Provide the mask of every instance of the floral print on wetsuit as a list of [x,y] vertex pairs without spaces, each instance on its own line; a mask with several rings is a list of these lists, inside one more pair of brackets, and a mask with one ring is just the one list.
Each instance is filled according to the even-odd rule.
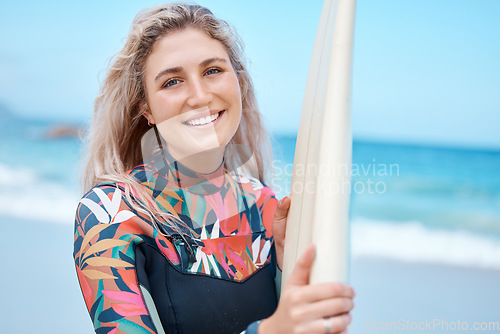
[[[163,220],[154,225],[146,215],[133,209],[125,197],[123,184],[101,184],[90,190],[81,200],[78,206],[75,221],[74,254],[77,273],[84,299],[97,333],[163,333],[164,329],[150,291],[137,280],[136,246],[146,243],[160,252],[178,270],[184,274],[189,274],[213,277],[228,281],[243,282],[270,262],[272,257],[272,222],[277,203],[272,191],[254,179],[249,179],[235,173],[230,173],[221,166],[214,173],[208,174],[195,173],[176,161],[167,153],[129,171],[147,190],[162,210],[173,215],[178,227],[174,230]],[[162,228],[161,233],[156,227]]]

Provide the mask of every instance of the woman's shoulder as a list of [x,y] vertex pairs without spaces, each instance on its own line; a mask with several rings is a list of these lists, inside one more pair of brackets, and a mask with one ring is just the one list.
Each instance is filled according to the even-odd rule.
[[93,247],[98,250],[102,246],[115,244],[103,240],[116,240],[124,247],[131,242],[136,243],[140,242],[144,234],[144,229],[139,226],[136,213],[129,207],[124,194],[117,183],[102,183],[95,186],[86,193],[81,199],[78,204],[75,217],[74,234],[74,252],[75,256],[81,253],[82,249],[90,247],[95,243],[101,245]]
[[86,230],[95,225],[100,224],[119,224],[130,219],[136,215],[129,205],[125,197],[125,192],[123,188],[119,183],[111,182],[103,182],[90,189],[80,200],[78,204],[75,222],[76,226],[81,225]]

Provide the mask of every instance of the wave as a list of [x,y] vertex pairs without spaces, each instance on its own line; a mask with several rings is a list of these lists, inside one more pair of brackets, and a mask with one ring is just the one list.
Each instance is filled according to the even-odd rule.
[[406,223],[381,221],[364,218],[358,218],[353,221],[351,230],[352,236],[352,257],[379,257],[393,259],[408,262],[417,262],[443,264],[459,266],[495,269],[500,269],[500,240],[462,230],[431,229],[416,221]]
[[73,224],[77,205],[80,197],[78,190],[62,183],[58,183],[46,180],[40,177],[34,169],[26,167],[18,168],[13,168],[0,163],[0,215],[3,217],[12,217],[42,222],[69,224]]

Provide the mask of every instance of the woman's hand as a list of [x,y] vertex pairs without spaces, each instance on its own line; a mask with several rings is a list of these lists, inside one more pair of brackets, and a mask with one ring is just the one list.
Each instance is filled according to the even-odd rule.
[[283,292],[277,309],[272,316],[262,321],[259,327],[259,334],[298,333],[306,333],[310,334],[319,333],[345,333],[351,319],[349,312],[353,309],[354,290],[348,285],[341,283],[327,283],[309,284],[310,273],[315,256],[315,247],[311,244],[299,259],[293,271],[290,276]]
[[275,213],[272,228],[274,240],[276,251],[278,268],[283,269],[283,260],[285,241],[286,227],[287,217],[290,206],[291,201],[289,197],[283,197],[278,203]]

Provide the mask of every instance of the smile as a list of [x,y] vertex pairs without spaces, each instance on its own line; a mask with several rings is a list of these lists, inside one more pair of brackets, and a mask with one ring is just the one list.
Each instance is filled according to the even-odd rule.
[[223,112],[223,111],[215,114],[200,118],[191,120],[184,122],[184,124],[193,126],[197,126],[204,125],[215,122]]

